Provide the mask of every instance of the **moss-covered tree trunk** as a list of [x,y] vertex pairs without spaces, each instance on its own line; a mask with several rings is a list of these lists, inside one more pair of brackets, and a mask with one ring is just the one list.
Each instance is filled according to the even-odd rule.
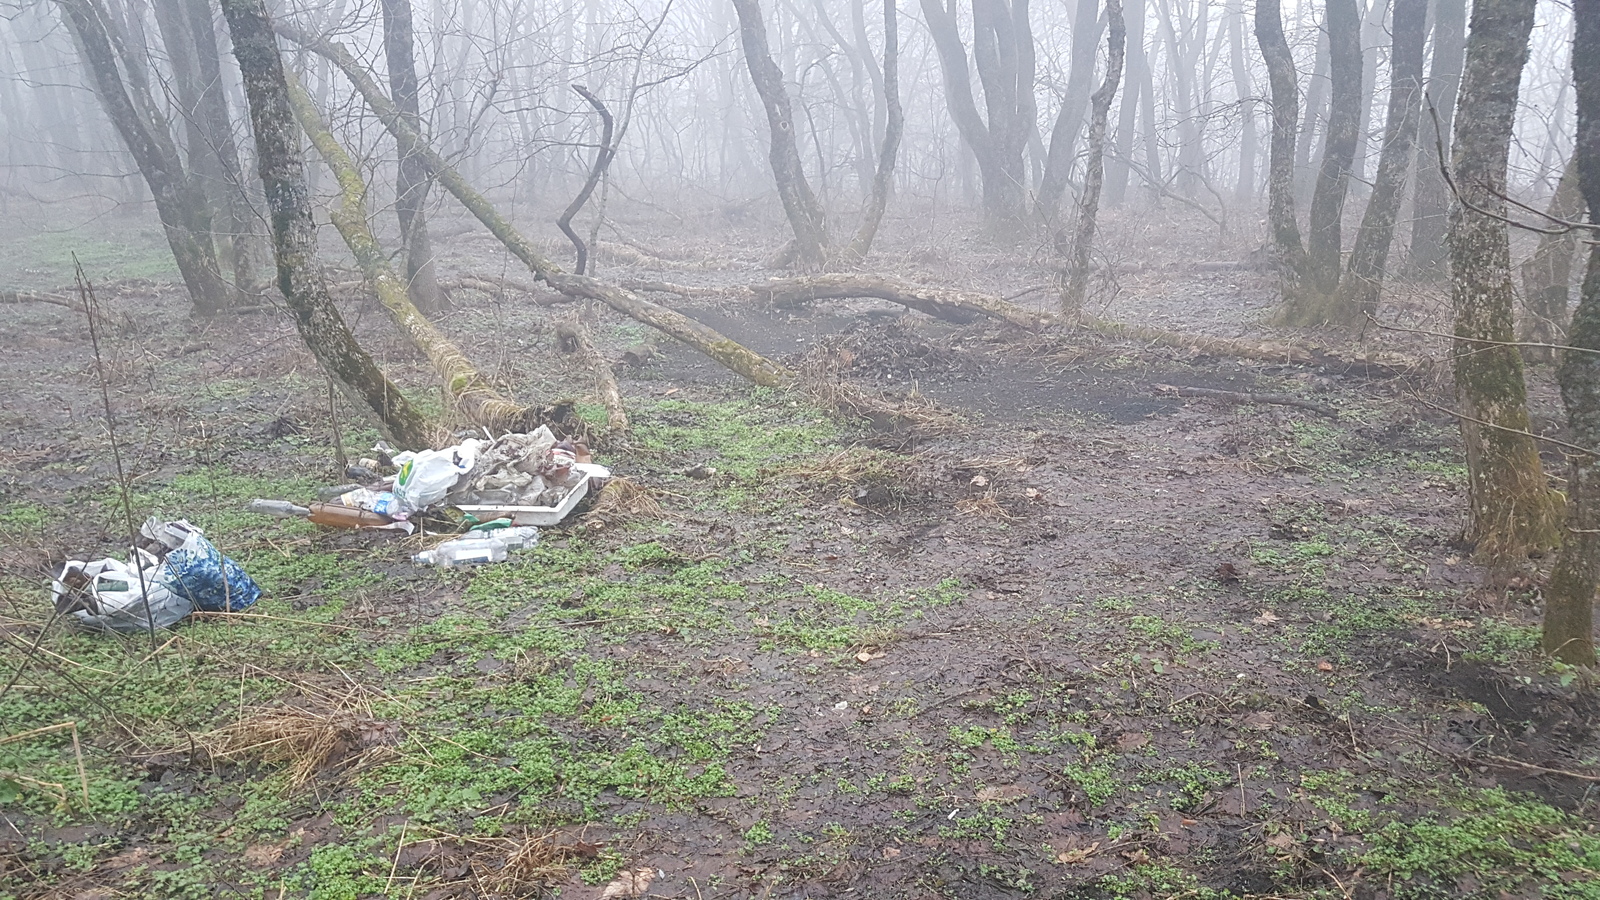
[[[1536,251],[1521,267],[1525,304],[1525,311],[1519,326],[1519,340],[1537,344],[1557,344],[1565,339],[1573,259],[1578,247],[1578,234],[1572,230],[1559,230],[1541,236]],[[1569,160],[1546,212],[1553,219],[1575,221],[1583,215],[1586,205],[1580,185],[1576,157]],[[1555,362],[1555,352],[1549,347],[1528,346],[1522,349],[1525,360],[1544,363]]]
[[[425,164],[413,154],[401,153],[398,164],[396,209],[404,252],[407,291],[413,304],[423,315],[432,316],[439,312],[439,291],[425,209],[429,183]],[[422,132],[414,54],[414,33],[410,0],[381,0],[385,54],[392,99],[413,129]]]
[[[1593,609],[1600,578],[1600,455],[1594,453],[1571,456],[1567,535],[1547,589],[1542,645],[1547,652],[1573,665],[1595,664]],[[1560,381],[1573,442],[1600,452],[1600,246],[1590,245],[1585,279],[1568,337],[1569,344],[1591,352],[1569,351],[1563,354]],[[1575,163],[1590,222],[1600,225],[1600,0],[1575,0],[1573,6],[1576,30],[1572,60],[1577,98],[1577,125]]]
[[316,234],[304,172],[304,163],[285,73],[263,0],[221,0],[250,107],[260,173],[267,201],[280,289],[293,313],[301,337],[318,361],[359,407],[373,413],[384,431],[403,446],[417,448],[428,446],[431,437],[429,424],[385,376],[353,336],[329,297],[316,256]]
[[108,28],[106,11],[97,0],[55,0],[69,29],[73,32],[96,95],[134,159],[152,195],[167,241],[196,311],[208,315],[231,306],[234,293],[222,277],[211,241],[212,222],[209,207],[184,167],[167,123],[156,113],[157,106],[140,79],[125,83]]
[[1332,320],[1341,269],[1343,211],[1358,138],[1362,95],[1362,66],[1360,40],[1361,9],[1355,0],[1327,0],[1326,9],[1330,72],[1330,107],[1322,157],[1308,216],[1306,279],[1287,295],[1282,320],[1288,325],[1320,325]]
[[795,259],[802,269],[813,271],[823,269],[829,254],[829,237],[823,208],[806,179],[799,151],[792,108],[781,70],[771,56],[765,21],[757,0],[732,0],[740,23],[740,33],[744,56],[753,83],[766,111],[770,137],[769,158],[779,195],[795,236]]
[[505,399],[483,378],[466,356],[415,307],[366,220],[366,187],[355,164],[326,127],[305,91],[288,76],[291,101],[298,121],[335,176],[340,188],[340,200],[332,212],[332,219],[368,281],[372,283],[382,306],[414,346],[427,357],[441,379],[445,397],[467,420],[494,433],[530,431],[542,422],[538,411]]
[[1420,118],[1427,9],[1427,0],[1394,0],[1392,18],[1391,81],[1383,145],[1373,191],[1363,215],[1331,319],[1344,324],[1358,323],[1376,312],[1395,227],[1413,155],[1413,147]]
[[597,300],[690,346],[757,384],[775,386],[792,381],[792,373],[705,325],[675,311],[650,302],[625,289],[589,277],[569,274],[539,253],[529,241],[406,123],[401,115],[373,78],[342,46],[281,23],[276,27],[292,41],[326,58],[341,69],[400,145],[402,153],[413,153],[427,165],[429,173],[539,278],[567,296]]
[[1090,98],[1091,116],[1084,188],[1078,207],[1075,227],[1069,239],[1065,228],[1057,237],[1058,250],[1069,256],[1062,279],[1060,300],[1063,314],[1074,315],[1081,311],[1087,290],[1090,259],[1096,228],[1103,174],[1105,137],[1110,109],[1120,81],[1123,66],[1126,30],[1120,0],[1107,0],[1105,14],[1109,24],[1107,69],[1102,83]]
[[1452,210],[1448,235],[1456,339],[1451,358],[1462,415],[1460,422],[1469,470],[1469,523],[1466,535],[1480,558],[1491,564],[1508,564],[1559,543],[1558,506],[1544,475],[1535,442],[1530,436],[1522,358],[1513,346],[1513,290],[1504,200],[1509,146],[1523,67],[1527,58],[1536,0],[1478,0],[1473,7],[1461,95],[1457,110],[1452,167],[1461,199]]

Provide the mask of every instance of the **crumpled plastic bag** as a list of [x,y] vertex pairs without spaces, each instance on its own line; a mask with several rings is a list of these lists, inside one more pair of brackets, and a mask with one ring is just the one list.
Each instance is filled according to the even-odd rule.
[[261,589],[238,563],[224,555],[203,535],[203,531],[184,520],[165,522],[151,517],[141,529],[141,534],[169,548],[162,569],[158,571],[163,584],[174,594],[190,601],[194,607],[207,612],[239,612],[252,606],[260,597]]
[[68,561],[52,584],[52,595],[58,612],[71,614],[85,627],[100,631],[131,632],[170,628],[189,615],[193,608],[190,600],[171,591],[161,577],[164,566],[152,555],[138,550],[139,566],[113,559],[103,559],[92,562]]
[[402,510],[408,514],[424,510],[444,500],[462,477],[473,470],[484,441],[468,440],[458,445],[440,450],[430,450],[397,454],[393,459],[399,470],[395,478],[393,491]]

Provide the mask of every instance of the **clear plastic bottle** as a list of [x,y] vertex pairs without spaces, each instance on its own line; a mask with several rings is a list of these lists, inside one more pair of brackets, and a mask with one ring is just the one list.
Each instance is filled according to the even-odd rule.
[[282,518],[307,517],[311,515],[311,509],[281,500],[255,499],[248,506],[249,511],[256,513]]
[[499,541],[484,539],[458,539],[442,544],[431,550],[421,552],[412,558],[417,562],[450,568],[504,561],[507,556],[507,547]]

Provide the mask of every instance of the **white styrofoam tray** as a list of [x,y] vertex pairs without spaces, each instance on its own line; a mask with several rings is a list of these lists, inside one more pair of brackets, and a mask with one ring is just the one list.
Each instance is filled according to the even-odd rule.
[[476,505],[461,505],[457,507],[461,512],[470,514],[483,521],[509,517],[514,525],[548,526],[557,524],[566,518],[598,482],[602,484],[611,474],[610,469],[596,464],[577,463],[572,468],[588,476],[582,480],[555,506],[525,506],[494,504]]

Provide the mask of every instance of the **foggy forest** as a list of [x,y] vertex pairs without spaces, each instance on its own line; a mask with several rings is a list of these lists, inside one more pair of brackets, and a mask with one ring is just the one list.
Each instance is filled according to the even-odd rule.
[[1600,900],[1600,688],[1593,609],[1600,586],[1600,0],[0,0],[0,898],[391,898],[960,898],[1428,900],[1447,897]]

